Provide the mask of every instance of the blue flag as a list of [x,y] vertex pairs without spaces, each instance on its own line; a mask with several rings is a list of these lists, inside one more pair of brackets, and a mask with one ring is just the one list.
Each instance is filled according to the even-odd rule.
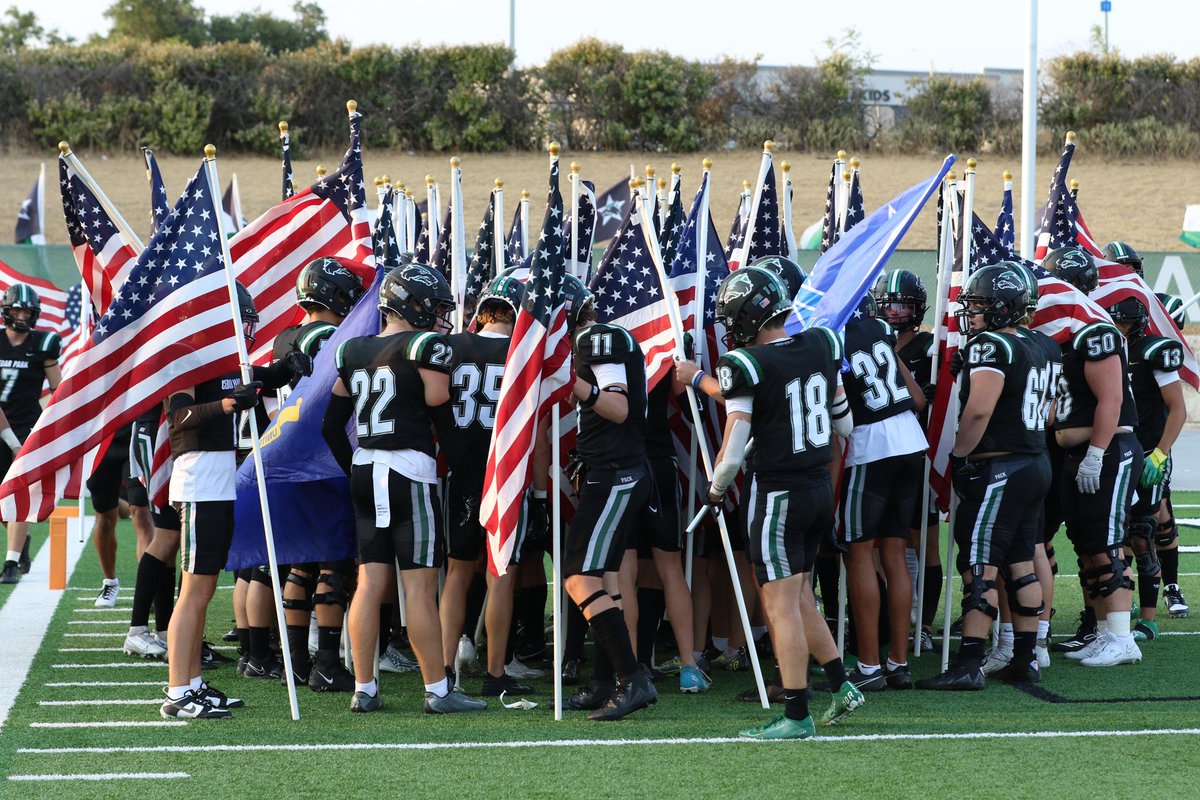
[[[330,453],[321,432],[322,422],[337,375],[333,355],[340,343],[350,338],[379,333],[378,289],[387,268],[380,264],[373,283],[317,355],[312,375],[301,379],[260,439],[278,563],[285,564],[352,559],[356,554],[355,520],[348,479]],[[233,570],[267,563],[266,546],[253,459],[245,459],[236,478],[235,530],[226,568]]]
[[821,255],[793,302],[793,309],[785,326],[788,333],[794,334],[812,326],[825,326],[839,331],[843,329],[848,318],[882,271],[886,262],[925,204],[939,186],[956,158],[950,154],[937,174],[907,190],[869,215],[857,224]]

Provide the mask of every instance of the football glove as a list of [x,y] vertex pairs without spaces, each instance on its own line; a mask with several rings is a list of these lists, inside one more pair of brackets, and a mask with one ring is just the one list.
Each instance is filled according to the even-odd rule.
[[950,458],[952,487],[961,500],[965,496],[969,481],[980,472],[980,461],[970,461],[968,458],[951,454]]
[[1165,477],[1165,467],[1168,457],[1160,449],[1156,448],[1145,457],[1140,483],[1143,488],[1159,485]]
[[950,360],[949,369],[951,376],[957,378],[964,366],[964,359],[961,348],[955,351]]
[[258,401],[259,394],[263,386],[262,381],[252,381],[238,387],[230,392],[228,397],[233,399],[235,403],[234,407],[235,411],[242,411],[254,408]]
[[283,358],[284,366],[293,377],[305,377],[311,375],[313,366],[312,359],[305,353],[293,350],[288,352]]
[[1099,490],[1101,473],[1103,466],[1104,450],[1094,445],[1090,445],[1085,456],[1078,469],[1076,477],[1076,484],[1079,491],[1084,494],[1094,494]]

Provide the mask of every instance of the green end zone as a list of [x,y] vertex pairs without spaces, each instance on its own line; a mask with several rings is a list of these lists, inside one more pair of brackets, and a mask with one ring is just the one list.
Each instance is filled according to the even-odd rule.
[[[300,692],[301,722],[290,722],[285,689],[276,683],[238,678],[231,665],[205,673],[211,683],[248,704],[231,720],[148,727],[136,723],[157,723],[166,666],[121,654],[135,572],[133,531],[126,520],[119,526],[119,569],[124,589],[116,612],[89,612],[101,578],[93,550],[84,552],[0,738],[0,796],[91,798],[131,792],[143,799],[197,795],[308,798],[380,797],[387,793],[465,797],[693,797],[751,791],[757,796],[792,796],[810,786],[827,795],[906,797],[962,793],[965,778],[974,786],[998,786],[1015,796],[1076,797],[1081,764],[1162,764],[1138,790],[1148,798],[1193,795],[1200,728],[1200,607],[1190,619],[1170,620],[1160,605],[1161,639],[1144,645],[1141,665],[1091,670],[1056,655],[1036,694],[994,682],[978,693],[888,692],[868,695],[868,704],[839,728],[822,730],[811,742],[759,743],[732,741],[738,730],[778,714],[734,699],[753,684],[750,673],[717,672],[707,695],[680,695],[671,681],[660,685],[660,704],[619,723],[588,723],[578,712],[553,722],[550,683],[536,681],[538,709],[506,710],[494,701],[484,713],[436,718],[421,713],[422,687],[418,675],[383,675],[384,711],[369,715],[350,715],[348,695]],[[1055,634],[1071,634],[1080,605],[1076,578],[1063,575],[1057,580]],[[207,639],[217,645],[232,619],[230,590],[219,589],[208,616]],[[1181,586],[1193,605],[1200,603],[1200,553],[1181,555]],[[1200,493],[1177,493],[1179,508],[1179,518],[1200,517]],[[917,678],[938,671],[937,651],[910,662]],[[1183,546],[1200,546],[1200,528],[1180,527]],[[464,689],[478,695],[482,680],[468,676]],[[45,526],[36,526],[35,546],[45,539]]]

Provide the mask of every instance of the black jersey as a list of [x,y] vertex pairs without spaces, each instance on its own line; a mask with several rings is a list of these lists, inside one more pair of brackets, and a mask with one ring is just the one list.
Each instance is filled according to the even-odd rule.
[[847,322],[844,335],[844,351],[850,368],[843,373],[843,384],[856,426],[874,423],[915,409],[915,405],[898,365],[898,359],[895,349],[896,336],[891,326],[882,319],[864,318]]
[[[227,451],[247,451],[253,446],[249,439],[249,426],[244,412],[214,416],[200,426],[180,431],[174,425],[168,426],[172,455],[176,456],[188,452]],[[204,382],[194,387],[194,404],[199,405],[222,400],[243,383],[240,371]],[[277,389],[286,384],[286,373],[276,363],[266,367],[252,366],[252,380],[262,382],[266,390]],[[264,411],[259,414],[260,434],[266,427],[266,420]],[[256,408],[262,409],[261,400]],[[149,412],[142,418],[149,419]]]
[[754,464],[756,475],[763,480],[790,481],[801,472],[824,468],[831,460],[832,424],[830,410],[836,389],[843,351],[841,339],[829,328],[815,327],[790,338],[729,351],[719,359],[716,370],[722,393],[728,399],[743,397],[752,398],[751,431],[755,441]]
[[1122,402],[1117,425],[1133,429],[1137,424],[1137,412],[1130,385],[1124,338],[1111,323],[1096,322],[1081,328],[1063,348],[1062,365],[1057,394],[1055,430],[1092,426],[1097,402],[1096,398],[1085,378],[1084,366],[1089,361],[1098,361],[1118,356],[1121,363],[1122,388]]
[[445,337],[454,352],[454,365],[450,375],[450,401],[431,410],[441,451],[453,475],[482,484],[510,340],[508,336],[488,336],[467,332]]
[[[304,353],[314,360],[320,350],[336,330],[336,326],[324,321],[314,321],[289,327],[277,335],[273,343],[273,360],[283,359],[289,352],[296,351]],[[289,387],[294,389],[299,380],[299,376],[289,381]]]
[[1045,451],[1043,404],[1044,359],[1041,349],[1022,336],[991,331],[985,331],[971,338],[965,349],[963,370],[960,376],[960,410],[966,408],[971,388],[972,376],[981,371],[999,372],[1003,377],[1004,383],[987,426],[973,453],[1002,452],[1037,454]]
[[594,368],[607,364],[624,366],[626,376],[628,411],[626,420],[619,424],[606,419],[590,408],[579,405],[577,449],[580,457],[590,468],[621,469],[641,465],[646,458],[647,398],[644,357],[641,348],[628,331],[618,326],[607,324],[595,324],[576,332],[574,339],[574,363],[577,376],[594,385],[598,384]]
[[[676,457],[673,439],[668,422],[672,381],[669,373],[648,393],[647,416],[646,455],[652,460],[668,459]],[[691,420],[690,411],[686,411],[687,420]]]
[[391,335],[355,337],[342,342],[335,354],[335,366],[339,376],[355,402],[355,418],[359,448],[385,450],[414,450],[433,456],[434,450],[430,411],[425,403],[424,386],[417,369],[424,368],[448,374],[452,368],[454,353],[446,337],[432,332],[403,332]]
[[1042,332],[1026,328],[1017,328],[1018,333],[1034,346],[1035,355],[1040,354],[1042,374],[1040,380],[1042,386],[1041,399],[1041,429],[1045,429],[1045,423],[1048,418],[1050,407],[1055,398],[1062,367],[1062,349],[1054,339]]
[[12,345],[6,330],[0,330],[0,404],[12,428],[19,432],[27,432],[31,430],[40,415],[42,409],[40,401],[45,378],[45,362],[58,360],[61,349],[61,340],[57,334],[45,331],[30,331],[20,345]]
[[923,387],[931,382],[931,371],[932,367],[931,350],[933,343],[933,333],[925,331],[917,331],[914,337],[897,350],[897,354],[919,385]]
[[1146,451],[1157,447],[1165,428],[1167,413],[1158,379],[1160,373],[1177,373],[1183,362],[1183,350],[1178,342],[1170,338],[1151,335],[1146,335],[1128,343],[1128,353],[1130,382],[1138,414],[1137,431],[1139,442]]

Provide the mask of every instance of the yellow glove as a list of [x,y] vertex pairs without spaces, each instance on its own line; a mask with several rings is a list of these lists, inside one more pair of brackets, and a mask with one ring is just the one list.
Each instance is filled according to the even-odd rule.
[[1169,457],[1156,447],[1152,452],[1145,456],[1143,470],[1140,480],[1141,487],[1146,488],[1160,484],[1165,476],[1165,465]]

